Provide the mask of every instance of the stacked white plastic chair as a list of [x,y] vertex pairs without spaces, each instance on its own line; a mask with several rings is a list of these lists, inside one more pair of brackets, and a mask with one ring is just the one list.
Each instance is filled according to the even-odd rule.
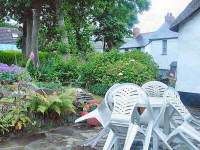
[[[134,84],[122,84],[113,91],[111,96],[113,97],[114,102],[114,106],[110,122],[108,126],[110,128],[110,132],[109,133],[105,144],[103,150],[110,150],[117,139],[126,137],[126,138],[123,150],[128,150],[130,149],[133,142],[137,133],[138,132],[143,133],[145,136],[145,141],[143,147],[144,150],[148,150],[149,144],[150,142],[153,125],[154,120],[153,119],[151,110],[147,95],[140,87]],[[137,124],[135,117],[137,116],[137,112],[136,105],[139,101],[144,101],[146,105],[147,109],[149,115],[148,116],[149,124],[146,131],[143,130],[140,125]]]
[[114,89],[120,85],[121,84],[114,84],[107,92],[105,96],[105,98],[97,108],[93,111],[81,117],[76,120],[75,119],[75,123],[77,123],[85,120],[91,118],[96,118],[102,125],[104,129],[97,135],[91,139],[89,140],[85,143],[84,142],[84,146],[90,145],[90,144],[94,147],[99,139],[105,135],[109,132],[109,128],[108,130],[107,126],[109,122],[111,117],[111,113],[112,113],[107,103],[109,100],[108,101],[109,94],[111,94]]
[[163,97],[163,95],[165,91],[168,87],[167,85],[161,82],[157,81],[152,81],[145,83],[142,87],[142,89],[146,92],[148,96],[157,97]]
[[[157,81],[152,81],[148,82],[143,85],[142,84],[142,89],[146,92],[149,97],[163,97],[163,95],[165,91],[168,87],[167,85],[161,82]],[[143,123],[148,123],[147,114],[148,113],[146,109],[145,109],[140,118],[141,118],[142,123],[145,124]],[[160,116],[162,120],[161,125],[162,123],[162,127],[164,123],[164,117],[165,116]],[[163,102],[163,105],[165,105],[165,102]],[[164,111],[163,109],[162,111]],[[163,113],[161,114],[163,115]]]
[[173,88],[169,87],[167,89],[164,94],[164,98],[176,111],[177,112],[183,117],[184,121],[181,125],[174,124],[176,123],[174,122],[172,123],[175,128],[169,135],[164,134],[162,130],[159,127],[155,128],[154,129],[159,136],[165,144],[166,146],[167,144],[168,148],[172,150],[172,149],[169,144],[169,142],[170,142],[176,137],[180,138],[184,143],[190,147],[190,149],[198,150],[198,148],[193,144],[191,142],[184,134],[185,133],[192,137],[198,141],[200,142],[200,133],[192,127],[189,123],[190,122],[192,122],[196,124],[196,125],[200,125],[200,122],[193,118],[192,116],[183,104],[180,99],[180,97],[177,91],[176,92]]

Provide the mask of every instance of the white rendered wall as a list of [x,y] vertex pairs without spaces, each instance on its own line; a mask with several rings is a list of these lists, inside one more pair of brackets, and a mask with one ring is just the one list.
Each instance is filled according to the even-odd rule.
[[151,54],[151,43],[149,43],[149,44],[145,46],[145,48],[144,52],[146,52],[150,54]]
[[162,55],[162,40],[156,40],[151,42],[151,53],[150,53],[153,57],[155,62],[158,63],[159,67],[159,69],[168,69],[169,71],[170,67],[169,65],[173,62],[171,61],[177,61],[178,53],[177,55],[178,47],[178,39],[167,39],[167,55]]
[[179,28],[179,44],[178,55],[177,74],[177,80],[176,89],[179,91],[195,93],[200,93],[200,14],[199,12],[196,16],[181,26]]

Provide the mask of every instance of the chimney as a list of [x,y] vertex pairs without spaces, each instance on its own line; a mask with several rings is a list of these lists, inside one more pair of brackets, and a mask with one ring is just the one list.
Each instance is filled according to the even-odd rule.
[[165,17],[165,22],[171,21],[175,20],[175,17],[171,14],[173,13],[167,13],[167,15]]
[[134,27],[136,28],[133,28],[134,37],[137,37],[140,33],[140,28]]

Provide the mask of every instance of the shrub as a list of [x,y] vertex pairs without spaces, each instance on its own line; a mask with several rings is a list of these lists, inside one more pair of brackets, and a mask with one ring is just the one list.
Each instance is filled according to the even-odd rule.
[[87,62],[81,65],[79,69],[80,76],[79,79],[80,81],[85,83],[86,85],[100,83],[104,85],[110,86],[114,84],[115,83],[122,83],[129,82],[134,83],[140,85],[148,81],[153,80],[158,76],[157,69],[158,69],[158,65],[154,62],[152,56],[146,53],[140,51],[136,51],[121,53],[119,51],[115,50],[110,52],[104,53],[92,53],[88,55],[87,56]]
[[92,84],[87,86],[88,91],[94,94],[100,95],[103,96],[105,95],[109,88],[109,86],[101,84],[102,83],[95,83],[97,84]]
[[16,57],[18,62],[21,62],[22,61],[21,52],[9,51],[0,51],[0,62],[6,64],[10,66],[10,65],[15,64],[16,64],[15,58],[15,54],[16,52]]

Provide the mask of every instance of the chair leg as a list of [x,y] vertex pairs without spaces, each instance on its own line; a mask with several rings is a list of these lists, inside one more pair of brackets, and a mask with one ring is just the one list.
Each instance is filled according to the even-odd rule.
[[200,133],[196,130],[190,125],[188,123],[184,122],[181,126],[179,126],[182,131],[194,138],[200,142]]
[[195,150],[199,150],[188,138],[187,139],[183,133],[179,133],[180,137],[180,138],[190,149]]
[[123,150],[130,150],[131,147],[135,137],[139,129],[139,126],[131,123],[130,122],[129,127],[127,133],[127,135],[125,141],[124,147]]
[[90,139],[86,142],[85,141],[84,146],[87,146],[91,144],[92,146],[93,147],[94,147],[100,138],[101,138],[109,132],[109,130],[107,127],[105,128],[99,132],[96,136]]
[[149,148],[149,146],[151,138],[153,127],[153,122],[150,122],[147,128],[145,140],[143,147],[143,150],[148,150]]
[[112,130],[111,129],[108,135],[107,139],[104,146],[103,150],[110,150],[115,142],[117,138],[115,134],[114,134]]

